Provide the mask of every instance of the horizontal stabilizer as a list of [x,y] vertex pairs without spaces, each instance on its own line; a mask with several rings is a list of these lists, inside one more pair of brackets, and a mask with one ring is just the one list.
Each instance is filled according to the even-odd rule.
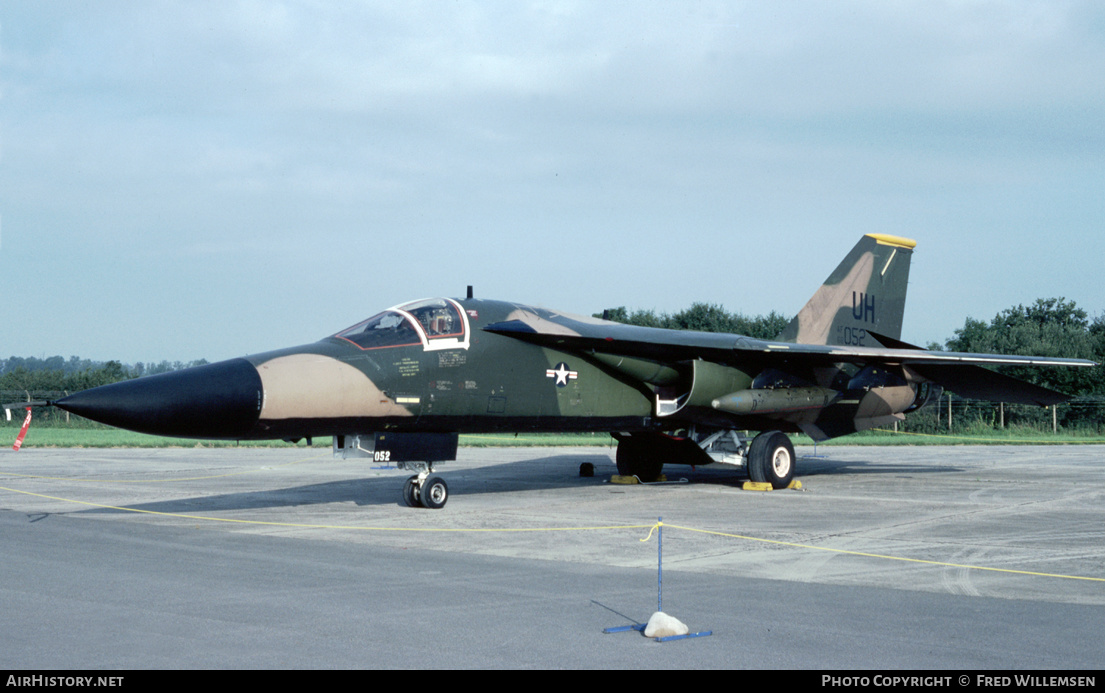
[[[912,365],[916,372],[946,389],[967,398],[1044,406],[1070,401],[1071,397],[1064,394],[989,370],[976,365],[963,364],[947,365]],[[925,349],[873,332],[868,333],[889,349],[912,349],[920,351]]]
[[924,351],[924,348],[901,341],[881,334],[874,331],[868,330],[867,334],[874,338],[883,346],[887,348],[894,349],[915,350]]
[[927,364],[910,366],[920,375],[965,398],[1044,406],[1048,406],[1068,401],[1072,398],[1064,394],[974,365],[966,364]]

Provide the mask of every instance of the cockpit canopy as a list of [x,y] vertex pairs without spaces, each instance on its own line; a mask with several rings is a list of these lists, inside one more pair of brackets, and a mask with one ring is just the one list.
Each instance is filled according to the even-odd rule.
[[437,298],[418,301],[393,307],[338,333],[334,337],[352,343],[363,350],[407,346],[421,346],[426,350],[457,349],[467,349],[469,344],[469,329],[467,315],[458,303],[450,299]]

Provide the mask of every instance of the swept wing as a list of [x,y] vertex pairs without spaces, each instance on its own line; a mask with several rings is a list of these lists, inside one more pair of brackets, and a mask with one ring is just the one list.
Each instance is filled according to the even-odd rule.
[[670,366],[697,359],[745,369],[773,368],[800,371],[839,364],[901,366],[909,367],[924,379],[964,396],[989,400],[1029,404],[1048,405],[1070,400],[1069,396],[982,368],[986,366],[1094,366],[1094,362],[1085,359],[932,351],[915,348],[885,337],[899,347],[895,348],[806,344],[761,340],[733,334],[696,332],[634,326],[561,313],[531,309],[513,319],[486,326],[485,330],[549,348],[640,358]]

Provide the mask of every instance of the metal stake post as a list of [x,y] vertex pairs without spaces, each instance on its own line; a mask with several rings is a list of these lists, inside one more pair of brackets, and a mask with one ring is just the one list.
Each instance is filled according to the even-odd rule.
[[662,612],[662,529],[662,517],[658,517],[658,606],[657,611]]
[[[658,517],[657,529],[658,543],[658,604],[657,611],[662,613],[662,527],[663,529],[662,517]],[[703,632],[690,633],[683,635],[676,635],[660,637],[654,639],[660,642],[666,642],[666,641],[700,637],[712,635],[712,631],[701,631]],[[648,625],[639,623],[631,626],[621,626],[608,628],[604,629],[603,633],[613,633],[624,632],[630,630],[635,630],[643,633]]]

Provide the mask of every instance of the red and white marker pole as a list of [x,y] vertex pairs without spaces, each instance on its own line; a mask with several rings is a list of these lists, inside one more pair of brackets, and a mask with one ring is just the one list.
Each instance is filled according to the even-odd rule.
[[18,451],[21,447],[25,436],[29,428],[30,422],[31,424],[32,412],[31,407],[26,407],[27,413],[23,424],[13,446],[13,450]]

